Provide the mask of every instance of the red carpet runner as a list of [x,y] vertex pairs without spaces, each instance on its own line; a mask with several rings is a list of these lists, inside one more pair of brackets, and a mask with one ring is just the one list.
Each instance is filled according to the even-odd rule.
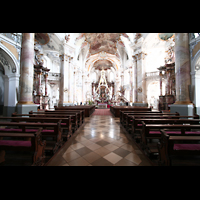
[[94,113],[91,115],[108,115],[112,116],[111,111],[110,113],[110,109],[95,109]]

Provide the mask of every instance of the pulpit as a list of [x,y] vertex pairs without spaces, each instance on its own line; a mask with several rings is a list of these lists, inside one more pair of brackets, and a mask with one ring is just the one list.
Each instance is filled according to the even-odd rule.
[[[169,110],[169,105],[174,103],[175,101],[175,92],[176,94],[175,87],[175,63],[171,63],[169,64],[165,64],[165,65],[158,68],[160,72],[160,88],[159,105],[159,110]],[[165,95],[162,94],[162,80],[163,78],[166,79],[166,86]],[[161,72],[165,71],[164,72],[164,73]]]

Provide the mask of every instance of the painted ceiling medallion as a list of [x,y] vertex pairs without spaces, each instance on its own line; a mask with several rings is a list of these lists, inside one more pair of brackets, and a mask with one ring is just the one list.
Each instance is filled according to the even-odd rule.
[[166,41],[171,38],[174,37],[174,33],[159,33],[158,35],[159,39],[164,40],[162,41]]
[[50,39],[48,34],[46,33],[35,33],[35,39],[42,45],[44,45],[48,43]]

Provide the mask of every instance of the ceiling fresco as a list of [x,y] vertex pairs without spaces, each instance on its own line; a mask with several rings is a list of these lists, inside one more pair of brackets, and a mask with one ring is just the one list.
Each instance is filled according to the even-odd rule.
[[123,36],[129,39],[130,40],[128,35],[125,33],[81,33],[76,39],[76,41],[81,39],[85,36],[85,40],[82,46],[82,49],[85,45],[86,47],[86,42],[90,44],[89,54],[92,55],[103,51],[112,54],[117,54],[117,44],[121,45],[124,47],[125,47],[123,43],[120,38],[120,36]]
[[94,67],[96,70],[100,70],[105,69],[103,70],[111,69],[111,68],[113,65],[110,61],[106,60],[99,60],[94,63]]
[[116,44],[120,37],[120,34],[118,33],[87,33],[86,36],[86,40],[90,45],[90,53],[93,54],[99,53],[100,51],[104,51],[113,54],[115,54],[117,50]]

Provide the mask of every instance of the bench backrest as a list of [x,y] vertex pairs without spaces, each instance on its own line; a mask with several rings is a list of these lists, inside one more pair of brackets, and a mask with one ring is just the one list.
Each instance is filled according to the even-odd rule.
[[151,111],[151,108],[145,107],[141,107],[127,106],[113,106],[109,108],[113,111],[112,112],[115,116],[116,117],[120,117],[120,111]]
[[[17,151],[15,150],[22,151],[29,151],[33,152],[32,163],[32,164],[37,165],[43,165],[44,163],[44,153],[46,145],[46,141],[44,139],[42,142],[42,136],[41,134],[42,128],[39,128],[36,132],[32,133],[23,132],[17,133],[0,132],[0,138],[3,137],[9,138],[12,140],[6,140],[8,141],[2,140],[0,140],[0,150],[12,150]],[[30,140],[24,141],[24,139],[25,139],[32,139],[29,141]],[[21,139],[22,137],[23,139],[23,140]]]
[[83,120],[85,117],[85,110],[52,110],[54,111],[50,110],[45,110],[45,113],[49,113],[52,114],[53,113],[58,114],[67,113],[65,114],[73,113],[71,114],[76,113],[80,114],[80,116]]
[[[34,132],[28,133],[24,131],[18,132],[19,133],[9,132],[0,132],[0,137],[2,137],[6,138],[6,140],[16,141],[16,142],[12,142],[8,144],[5,144],[4,141],[5,141],[4,139],[0,140],[0,150],[13,149],[26,149],[29,151],[37,151],[38,145],[38,144],[42,142],[42,137],[41,133],[42,129],[41,127]],[[21,146],[19,142],[18,144],[17,141],[24,141],[24,139],[30,139],[32,140],[28,140],[27,143],[22,143]],[[8,139],[9,138],[11,139]]]
[[0,117],[0,119],[7,120],[9,120],[13,122],[32,122],[51,123],[59,122],[61,119],[61,126],[66,126],[70,128],[71,126],[71,116],[70,116],[66,118],[58,118],[42,117],[37,117],[39,118],[35,117]]
[[122,120],[128,116],[124,116],[127,115],[131,114],[129,115],[136,114],[141,114],[141,115],[149,113],[151,114],[156,113],[154,114],[163,113],[160,111],[121,111],[120,109],[120,120]]
[[[187,120],[183,120],[183,123],[180,122],[182,121],[181,119],[179,124],[148,124],[142,121],[142,134],[146,135],[145,136],[145,137],[154,136],[158,136],[158,133],[153,134],[152,132],[150,135],[150,131],[153,130],[158,130],[160,132],[161,129],[165,129],[166,130],[168,129],[180,131],[176,133],[178,134],[179,136],[181,131],[181,135],[185,135],[185,131],[190,131],[192,129],[199,130],[200,132],[200,124],[193,124],[192,121],[188,122],[184,122]],[[195,132],[194,134],[196,135]],[[175,132],[174,134],[176,134]],[[190,135],[192,135],[191,133]],[[188,124],[185,124],[186,123]]]
[[159,159],[159,164],[162,165],[171,165],[171,156],[175,156],[176,155],[181,156],[189,156],[200,155],[200,137],[199,135],[193,136],[189,135],[179,136],[172,136],[167,134],[166,131],[162,130],[160,130],[161,132],[161,138],[159,143],[158,141]]
[[[166,132],[175,135],[185,135],[186,130],[187,131],[195,130],[198,132],[191,132],[190,135],[192,136],[196,136],[194,135],[200,134],[200,124],[193,124],[189,125],[183,124],[147,124],[142,121],[142,132],[141,136],[142,142],[145,146],[147,143],[147,138],[159,138],[161,137],[160,133],[161,134],[160,130],[163,129],[169,130]],[[170,132],[168,131],[171,130]]]
[[[35,127],[33,128],[39,127],[46,128],[44,129],[49,128],[53,128],[56,133],[61,132],[61,121],[63,120],[60,120],[56,123],[46,123],[24,122],[11,122],[3,121],[5,122],[0,121],[0,126],[13,127],[20,127],[24,133],[26,129],[30,129],[30,127]],[[1,128],[0,130],[2,130]]]

